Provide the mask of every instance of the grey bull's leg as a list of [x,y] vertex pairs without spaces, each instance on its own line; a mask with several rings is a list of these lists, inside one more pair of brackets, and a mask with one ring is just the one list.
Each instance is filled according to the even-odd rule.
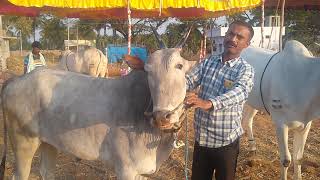
[[294,131],[293,150],[293,154],[294,172],[294,179],[296,180],[300,180],[302,179],[301,172],[301,165],[304,149],[306,141],[311,125],[312,121],[311,121],[301,130],[296,130]]
[[57,149],[54,147],[46,143],[42,143],[40,147],[40,158],[41,156],[40,164],[40,173],[43,180],[54,180],[55,176],[54,176],[56,164],[57,154]]
[[30,172],[32,160],[34,155],[36,151],[39,146],[40,142],[38,138],[33,138],[24,136],[20,134],[16,131],[12,132],[14,133],[10,133],[10,139],[12,143],[13,153],[15,158],[14,169],[14,173],[12,179],[15,180],[28,180],[28,179]]

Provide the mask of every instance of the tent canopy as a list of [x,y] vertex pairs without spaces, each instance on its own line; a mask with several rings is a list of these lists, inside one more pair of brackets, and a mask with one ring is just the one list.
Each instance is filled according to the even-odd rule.
[[163,18],[168,17],[191,18],[205,18],[216,17],[247,10],[260,5],[262,0],[116,0],[71,0],[67,1],[49,0],[2,0],[0,3],[0,14],[18,15],[33,16],[37,16],[41,13],[49,13],[57,15],[61,17],[92,19],[114,18],[118,19],[122,18],[127,19],[127,12],[128,2],[130,3],[131,17],[136,18],[143,18],[154,17]]

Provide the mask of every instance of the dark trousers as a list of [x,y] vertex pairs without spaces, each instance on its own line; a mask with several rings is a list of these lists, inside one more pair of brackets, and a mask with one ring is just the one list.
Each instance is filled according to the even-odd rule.
[[216,180],[234,180],[235,176],[237,163],[237,159],[239,152],[239,138],[237,140],[230,144],[226,146],[218,148],[211,148],[199,146],[199,143],[195,141],[193,157],[192,172],[192,180],[212,180],[213,173],[215,170],[215,176]]

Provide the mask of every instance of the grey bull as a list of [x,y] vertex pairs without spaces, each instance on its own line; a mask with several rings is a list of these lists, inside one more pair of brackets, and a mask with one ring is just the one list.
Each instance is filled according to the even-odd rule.
[[[77,73],[40,68],[24,76],[16,78],[6,84],[3,89],[2,96],[5,129],[11,142],[15,159],[13,179],[18,180],[27,180],[30,172],[32,159],[39,146],[41,155],[40,172],[43,179],[54,179],[54,173],[57,151],[69,153],[86,160],[101,160],[114,167],[118,180],[132,180],[157,171],[159,167],[169,156],[173,148],[172,144],[174,140],[172,131],[181,125],[180,117],[184,111],[183,101],[185,96],[185,74],[189,67],[188,62],[180,56],[180,49],[172,48],[157,51],[150,56],[145,68],[147,72],[139,70],[133,70],[128,76],[112,79],[99,79]],[[150,105],[151,99],[153,107],[151,116],[145,117],[144,113]],[[6,164],[2,162],[2,168]]]
[[294,179],[301,179],[301,165],[304,148],[312,120],[320,119],[320,58],[313,57],[305,47],[299,41],[288,41],[283,51],[277,54],[262,49],[254,48],[249,48],[241,54],[255,69],[255,80],[253,89],[250,94],[247,103],[248,105],[244,114],[244,121],[248,127],[249,133],[249,141],[251,150],[256,150],[252,132],[252,123],[253,117],[257,112],[257,110],[268,111],[276,127],[276,132],[278,140],[280,154],[281,168],[281,179],[287,179],[287,171],[291,161],[291,155],[288,146],[288,130],[292,129],[294,133],[293,148]]
[[80,50],[80,51],[76,53],[69,50],[65,51],[63,54],[57,67],[59,69],[75,72],[86,74],[95,77],[107,77],[108,75],[108,71],[107,64],[108,66],[108,61],[105,55],[98,49],[92,47],[84,50]]

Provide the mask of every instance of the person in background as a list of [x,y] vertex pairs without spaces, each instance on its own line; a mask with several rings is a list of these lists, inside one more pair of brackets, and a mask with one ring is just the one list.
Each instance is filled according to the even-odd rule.
[[189,106],[196,108],[194,120],[195,136],[195,140],[192,169],[192,180],[211,180],[214,172],[216,180],[234,180],[236,171],[237,159],[239,152],[239,140],[243,132],[241,125],[243,106],[253,86],[254,68],[239,56],[242,50],[248,47],[254,34],[253,29],[250,24],[240,21],[234,21],[229,27],[224,38],[224,52],[216,56],[210,56],[195,67],[186,75],[187,86],[187,90],[192,90],[200,87],[199,94],[187,92],[185,103]]
[[24,74],[28,73],[37,68],[37,67],[46,66],[45,58],[44,57],[40,52],[41,48],[41,44],[37,41],[34,41],[32,44],[32,52],[29,53],[24,59]]

